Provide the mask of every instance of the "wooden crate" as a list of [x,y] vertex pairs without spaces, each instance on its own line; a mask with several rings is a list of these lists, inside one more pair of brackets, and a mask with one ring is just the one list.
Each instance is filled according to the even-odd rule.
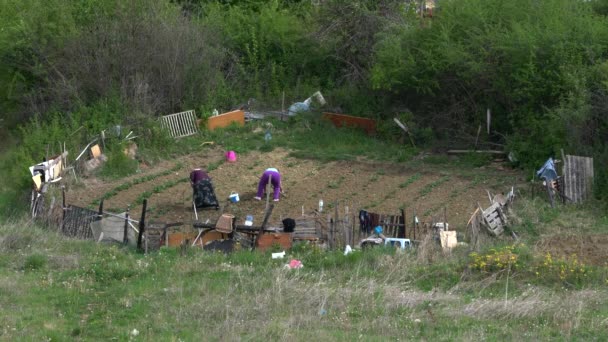
[[203,246],[212,241],[219,240],[223,240],[228,238],[228,235],[226,234],[221,233],[217,231],[209,231],[202,235],[202,237],[197,241],[196,245],[199,246]]
[[176,247],[181,245],[183,244],[185,240],[189,240],[190,245],[194,240],[198,234],[197,232],[190,232],[186,233],[182,232],[168,232],[168,238],[167,245],[171,247]]
[[486,226],[491,233],[496,236],[501,235],[504,231],[504,227],[506,224],[506,219],[498,202],[497,202],[488,208],[482,211],[482,213]]
[[258,243],[258,248],[260,251],[264,251],[269,248],[276,244],[280,245],[282,249],[291,249],[293,237],[292,233],[268,233],[260,236]]

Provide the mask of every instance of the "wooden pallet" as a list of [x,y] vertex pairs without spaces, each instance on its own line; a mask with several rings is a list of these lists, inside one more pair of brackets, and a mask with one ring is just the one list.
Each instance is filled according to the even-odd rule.
[[507,224],[506,216],[504,214],[500,205],[500,203],[496,202],[486,209],[485,210],[480,207],[480,210],[482,214],[483,220],[487,229],[495,236],[499,236],[504,232],[504,228]]

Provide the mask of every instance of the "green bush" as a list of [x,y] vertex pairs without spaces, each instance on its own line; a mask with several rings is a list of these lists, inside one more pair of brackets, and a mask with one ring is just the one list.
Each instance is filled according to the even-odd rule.
[[479,167],[484,166],[488,164],[492,161],[493,157],[489,154],[479,153],[469,153],[462,155],[459,160],[461,163],[475,167]]
[[[587,136],[584,129],[595,122],[584,118],[589,90],[597,87],[591,79],[600,73],[592,71],[594,64],[605,59],[608,49],[602,42],[608,37],[608,28],[603,17],[598,17],[586,3],[563,0],[530,4],[527,0],[504,1],[496,0],[469,0],[442,3],[441,13],[427,25],[402,25],[382,34],[376,50],[376,62],[372,70],[372,82],[375,87],[395,92],[397,97],[408,99],[407,104],[424,126],[428,126],[451,141],[457,140],[449,132],[463,132],[474,137],[479,124],[484,122],[486,107],[492,110],[491,136],[481,138],[509,144],[509,150],[515,152],[522,166],[535,167],[567,145],[580,150],[576,144]],[[568,136],[568,131],[581,133]],[[531,12],[543,14],[530,16]]]
[[123,144],[121,144],[112,148],[107,155],[107,161],[103,165],[99,173],[102,177],[110,179],[115,179],[125,177],[134,174],[138,169],[138,164],[137,160],[130,159],[123,151],[122,148]]

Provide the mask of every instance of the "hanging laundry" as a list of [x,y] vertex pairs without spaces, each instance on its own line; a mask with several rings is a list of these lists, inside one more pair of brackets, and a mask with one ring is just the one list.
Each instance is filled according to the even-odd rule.
[[371,232],[372,228],[371,220],[369,215],[367,211],[363,210],[360,210],[359,214],[360,228],[361,232],[368,234]]

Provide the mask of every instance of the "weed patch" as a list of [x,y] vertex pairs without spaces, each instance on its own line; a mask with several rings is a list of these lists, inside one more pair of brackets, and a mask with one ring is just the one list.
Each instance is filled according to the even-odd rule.
[[399,188],[404,189],[422,177],[420,173],[416,173],[408,178],[405,182],[399,184]]
[[450,176],[444,176],[439,179],[432,182],[424,186],[420,191],[417,198],[425,196],[432,192],[435,188],[450,180]]
[[43,255],[39,254],[33,254],[28,256],[25,260],[24,264],[23,269],[27,271],[31,271],[43,269],[46,266],[47,262],[47,257]]

